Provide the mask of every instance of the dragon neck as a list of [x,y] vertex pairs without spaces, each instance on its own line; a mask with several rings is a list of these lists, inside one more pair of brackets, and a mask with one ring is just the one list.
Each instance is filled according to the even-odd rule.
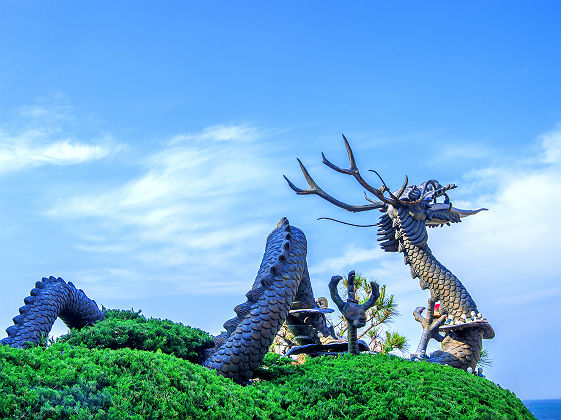
[[430,249],[427,245],[420,246],[411,244],[406,238],[400,238],[400,245],[405,257],[405,263],[411,266],[411,273],[413,278],[419,277],[421,288],[430,290],[433,300],[440,301],[441,307],[441,312],[447,313],[451,319],[460,319],[462,315],[471,316],[472,311],[477,313],[477,308],[475,303],[468,292],[457,277],[434,257]]

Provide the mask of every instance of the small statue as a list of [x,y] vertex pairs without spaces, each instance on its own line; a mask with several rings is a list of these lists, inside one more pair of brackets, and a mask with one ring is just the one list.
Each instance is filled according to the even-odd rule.
[[426,309],[423,307],[417,307],[413,313],[415,318],[423,327],[423,332],[417,349],[416,354],[412,355],[413,358],[423,359],[427,359],[426,351],[429,340],[434,339],[439,342],[442,342],[445,338],[438,332],[442,325],[446,320],[447,316],[440,313],[440,305],[435,303],[434,299],[428,298],[427,314],[426,318],[422,316],[422,312]]
[[359,354],[357,339],[357,329],[366,326],[366,311],[372,307],[376,302],[379,296],[379,288],[378,284],[374,282],[370,282],[371,286],[371,294],[367,302],[361,305],[357,301],[355,293],[355,272],[351,271],[348,275],[347,285],[348,295],[346,303],[339,295],[337,289],[338,284],[343,278],[340,276],[333,276],[329,284],[330,296],[343,315],[346,319],[348,324],[348,352],[352,354]]

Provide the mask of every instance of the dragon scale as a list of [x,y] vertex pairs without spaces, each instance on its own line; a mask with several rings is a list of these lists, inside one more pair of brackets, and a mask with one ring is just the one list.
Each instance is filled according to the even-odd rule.
[[[420,285],[423,290],[429,289],[433,300],[440,301],[441,307],[448,315],[450,319],[460,319],[462,314],[470,314],[477,311],[476,305],[470,295],[457,277],[434,257],[426,242],[428,237],[424,221],[415,220],[405,208],[399,208],[395,217],[396,223],[392,221],[391,217],[385,214],[380,218],[380,225],[379,234],[384,239],[388,239],[392,234],[398,243],[397,247],[404,255],[404,263],[410,265],[412,278],[420,278]],[[386,246],[386,250],[391,250]]]
[[81,289],[77,289],[71,282],[65,282],[62,278],[48,277],[39,281],[24,300],[25,305],[19,309],[20,314],[13,318],[14,324],[7,329],[8,336],[0,341],[2,344],[14,347],[25,347],[27,342],[35,343],[48,335],[55,321],[58,317],[70,328],[82,328],[104,318],[104,313],[98,307],[95,301],[89,299]]

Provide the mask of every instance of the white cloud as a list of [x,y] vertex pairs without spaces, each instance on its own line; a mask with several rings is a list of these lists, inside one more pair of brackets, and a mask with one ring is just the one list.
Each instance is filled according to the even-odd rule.
[[112,151],[110,148],[99,145],[93,145],[66,140],[54,141],[50,142],[46,141],[36,141],[44,137],[43,133],[35,131],[28,131],[16,137],[9,137],[0,131],[0,172],[9,172],[48,164],[53,165],[70,165],[103,158],[108,156]]
[[310,266],[309,270],[310,274],[315,274],[327,272],[333,272],[342,268],[340,267],[352,266],[358,263],[364,263],[378,261],[383,257],[384,252],[378,248],[371,248],[367,249],[359,248],[353,244],[346,249],[345,253],[341,256],[327,258]]
[[90,160],[106,157],[109,153],[108,149],[97,145],[93,146],[85,144],[73,144],[67,141],[60,141],[49,144],[33,156],[32,157],[40,162],[57,163],[79,163]]
[[[121,253],[123,265],[148,265],[150,270],[171,272],[189,266],[189,273],[175,278],[173,290],[187,290],[206,276],[209,280],[207,293],[219,289],[222,294],[235,287],[240,293],[251,284],[266,234],[273,228],[278,215],[272,197],[282,193],[270,185],[282,185],[280,160],[272,158],[277,146],[266,143],[265,134],[257,128],[243,125],[211,127],[200,132],[176,136],[162,149],[147,157],[144,161],[141,173],[119,186],[94,194],[79,194],[59,200],[48,212],[49,216],[73,220],[83,226],[80,249],[92,252]],[[219,277],[228,277],[237,272],[244,281],[228,280],[229,287],[225,287]],[[127,281],[119,279],[120,290],[126,287]],[[96,275],[102,283],[108,280],[108,276]],[[148,294],[155,292],[148,287],[142,289]],[[259,222],[265,215],[268,223]],[[252,244],[250,254],[245,250]],[[88,223],[80,222],[87,217]],[[261,141],[253,143],[258,136]],[[209,266],[213,272],[208,275]]]
[[84,141],[73,138],[74,125],[73,110],[71,106],[63,104],[45,104],[23,107],[18,110],[16,118],[9,122],[5,122],[0,129],[0,174],[45,165],[73,165],[104,158],[120,149],[120,146],[111,146],[111,140],[105,136],[91,141]]
[[243,125],[217,125],[208,127],[204,129],[199,133],[182,134],[173,137],[170,142],[171,145],[182,142],[193,140],[200,142],[210,141],[213,142],[248,142],[253,141],[262,134],[256,127],[245,124]]
[[[482,264],[478,264],[473,270],[499,273],[499,268],[519,279],[521,275],[536,276],[549,276],[556,271],[558,264],[558,250],[561,245],[561,225],[558,220],[557,209],[561,208],[561,196],[560,192],[561,178],[561,132],[557,131],[549,133],[542,138],[542,149],[535,159],[524,158],[507,166],[489,168],[474,175],[473,182],[477,188],[478,184],[490,181],[484,177],[491,177],[496,190],[480,198],[474,199],[470,204],[474,207],[487,206],[490,210],[467,219],[460,225],[441,235],[444,251],[452,257],[459,245],[467,255],[473,255],[474,260],[484,262],[482,270]],[[504,275],[494,281],[502,284]]]
[[[145,171],[142,175],[109,192],[95,195],[83,195],[59,203],[49,214],[69,217],[98,216],[107,216],[119,219],[122,223],[150,227],[170,226],[170,221],[178,221],[177,216],[203,216],[197,225],[203,224],[209,211],[214,208],[218,210],[224,206],[223,200],[234,201],[235,196],[262,186],[266,178],[275,174],[265,156],[263,147],[259,145],[238,147],[238,142],[246,140],[248,135],[254,136],[256,129],[230,127],[221,127],[220,130],[204,130],[200,138],[195,134],[181,135],[183,144],[179,145],[176,140],[163,150],[152,155],[147,160]],[[224,132],[237,133],[240,137],[229,137],[229,143],[225,144]]]
[[493,154],[493,149],[489,146],[483,143],[466,143],[462,144],[447,144],[438,146],[438,152],[433,155],[435,161],[439,163],[448,162],[454,162],[460,160],[469,160],[485,158]]
[[553,164],[561,164],[561,128],[560,128],[546,134],[541,137],[542,141],[542,145],[544,152],[542,158],[544,163]]

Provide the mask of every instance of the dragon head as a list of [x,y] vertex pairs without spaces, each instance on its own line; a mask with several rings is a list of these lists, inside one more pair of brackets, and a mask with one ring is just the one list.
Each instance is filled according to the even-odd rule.
[[380,218],[378,233],[382,248],[388,252],[395,252],[400,250],[398,238],[404,238],[412,245],[424,247],[428,239],[426,227],[442,226],[460,222],[462,218],[487,209],[465,210],[453,207],[447,192],[457,187],[453,184],[441,185],[436,179],[428,180],[419,185],[407,185],[407,179],[401,189],[391,194],[392,200],[385,200],[384,214]]
[[[401,188],[394,192],[389,189],[380,175],[374,170],[369,171],[376,173],[382,184],[381,188],[376,188],[366,182],[361,175],[357,167],[353,153],[347,140],[343,134],[343,138],[351,166],[347,170],[337,166],[330,162],[322,153],[323,163],[337,172],[353,176],[366,191],[374,195],[377,199],[372,199],[365,193],[365,198],[371,204],[361,205],[352,205],[342,202],[331,196],[321,189],[311,177],[302,162],[298,159],[302,171],[308,183],[310,188],[305,190],[297,187],[285,176],[286,180],[291,188],[299,195],[315,194],[335,205],[351,212],[359,212],[377,209],[383,213],[377,225],[367,225],[362,227],[377,226],[382,248],[387,252],[398,252],[398,239],[405,236],[412,245],[424,246],[428,238],[426,227],[435,227],[460,222],[462,218],[487,209],[464,210],[453,207],[448,194],[449,190],[456,188],[453,184],[442,185],[437,181],[433,179],[426,181],[419,185],[409,185],[407,176]],[[330,218],[323,218],[331,220],[340,221]],[[358,226],[350,223],[340,222],[347,224]]]
[[427,227],[434,227],[446,225],[453,223],[461,222],[461,218],[486,210],[484,207],[476,210],[465,210],[453,207],[447,192],[457,187],[455,184],[449,184],[442,186],[437,180],[431,179],[419,185],[408,185],[402,192],[398,192],[399,203],[394,207],[393,203],[388,206],[387,213],[391,216],[397,213],[396,207],[402,206],[407,207],[411,216],[417,220],[424,221]]

